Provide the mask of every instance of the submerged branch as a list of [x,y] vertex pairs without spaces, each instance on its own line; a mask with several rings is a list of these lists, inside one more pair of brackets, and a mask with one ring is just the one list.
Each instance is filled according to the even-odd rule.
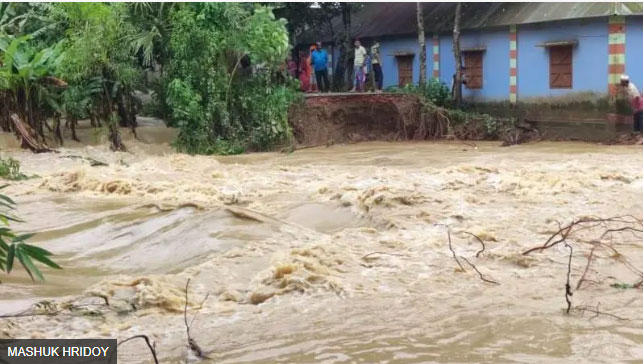
[[450,229],[447,225],[448,242],[448,246],[453,256],[453,257],[460,268],[463,272],[467,272],[466,271],[458,259],[456,254],[452,246],[451,236],[450,232]]
[[[185,297],[184,316],[184,320],[187,334],[188,346],[193,353],[200,359],[207,359],[207,356],[200,347],[197,343],[192,337],[190,333],[191,325],[196,317],[196,314],[190,323],[188,325],[187,312],[189,299],[188,294],[189,296],[189,289],[190,279],[188,278],[185,289]],[[205,302],[205,300],[209,297],[209,293],[205,298],[201,305],[202,306]]]
[[473,268],[478,274],[480,279],[485,282],[493,284],[500,285],[500,283],[496,281],[485,278],[481,272],[480,272],[476,266],[467,259],[466,258],[461,256],[461,258]]
[[119,346],[127,342],[135,339],[140,338],[144,340],[152,355],[155,364],[159,364],[156,351],[155,348],[155,342],[153,345],[150,341],[149,337],[146,335],[138,335],[131,337],[124,340],[117,344],[117,346]]
[[375,252],[369,253],[361,257],[362,260],[364,260],[369,257],[373,255],[380,254],[384,255],[397,256],[403,257],[406,255],[394,253],[380,252],[379,251]]
[[586,275],[589,269],[592,262],[592,261],[596,246],[593,246],[588,257],[587,264],[583,273],[581,277],[578,282],[575,290],[578,291],[581,287],[582,284],[585,280]]
[[571,287],[570,281],[571,277],[571,265],[573,253],[573,249],[571,245],[569,245],[565,240],[565,246],[570,250],[568,262],[567,278],[565,288],[565,297],[567,304],[567,308],[566,313],[569,314],[570,312],[572,303],[571,302],[571,298],[573,294]]
[[479,257],[480,254],[485,251],[486,247],[482,239],[476,235],[472,233],[465,231],[464,233],[474,237],[475,238],[476,238],[481,245],[482,247],[483,248],[476,253],[476,257]]
[[587,306],[575,307],[571,310],[573,310],[581,312],[588,312],[596,314],[590,318],[590,321],[594,319],[600,315],[603,315],[611,317],[616,319],[620,321],[630,321],[630,319],[618,316],[618,315],[613,314],[606,312],[599,311],[600,301],[595,308],[589,307]]
[[[627,257],[614,247],[617,243],[612,243],[615,233],[630,233],[636,237],[641,237],[636,233],[643,233],[643,221],[631,215],[624,215],[606,218],[588,217],[574,220],[564,227],[558,222],[558,230],[550,236],[544,244],[526,250],[522,254],[527,255],[533,252],[540,252],[558,245],[562,243],[569,250],[565,290],[565,299],[567,303],[566,313],[570,313],[572,306],[571,298],[573,294],[571,286],[571,277],[573,253],[574,248],[569,239],[571,235],[582,231],[586,234],[596,234],[596,238],[592,239],[581,236],[575,236],[576,244],[591,244],[592,246],[587,258],[587,262],[575,290],[579,290],[584,282],[593,282],[585,278],[595,258],[596,247],[606,250],[611,258],[619,262],[631,272],[637,275],[641,280],[627,288],[639,288],[643,283],[643,271],[636,267]],[[609,238],[608,242],[600,241]],[[595,311],[598,312],[598,306]]]

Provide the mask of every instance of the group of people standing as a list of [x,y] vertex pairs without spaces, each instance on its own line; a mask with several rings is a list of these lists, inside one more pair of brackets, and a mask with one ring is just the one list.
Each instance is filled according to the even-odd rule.
[[[328,72],[329,57],[321,42],[316,42],[316,44],[311,46],[308,54],[300,51],[298,64],[289,56],[287,63],[287,69],[291,76],[299,79],[302,91],[307,92],[329,92],[330,88]],[[379,50],[380,45],[377,41],[373,44],[370,55],[361,44],[359,40],[355,40],[354,45],[354,66],[352,72],[353,87],[350,92],[364,92],[366,82],[369,77],[374,77],[375,92],[381,92],[383,84],[383,74],[381,66],[382,62]]]
[[382,62],[379,50],[380,45],[379,42],[375,42],[371,48],[370,55],[361,44],[360,40],[356,39],[354,42],[355,50],[353,72],[353,79],[354,86],[351,90],[351,92],[365,92],[365,85],[369,75],[374,78],[376,92],[382,92],[383,82],[383,74],[381,66]]

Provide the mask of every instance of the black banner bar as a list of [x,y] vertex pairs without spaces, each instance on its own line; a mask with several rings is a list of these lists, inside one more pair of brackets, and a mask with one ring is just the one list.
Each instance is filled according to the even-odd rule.
[[117,339],[0,339],[0,364],[117,364]]

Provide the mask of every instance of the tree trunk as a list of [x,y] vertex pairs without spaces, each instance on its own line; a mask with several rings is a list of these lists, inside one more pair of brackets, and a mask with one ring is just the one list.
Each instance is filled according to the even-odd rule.
[[94,111],[90,109],[88,113],[90,113],[89,114],[91,125],[94,128],[98,128],[102,127],[102,124],[100,122],[100,118],[96,115]]
[[417,2],[417,17],[418,37],[418,41],[420,48],[420,66],[419,85],[424,86],[426,82],[426,47],[424,27],[423,12],[422,3]]
[[69,122],[70,122],[70,126],[72,135],[72,139],[75,141],[80,142],[80,141],[77,136],[76,132],[77,120],[76,118],[71,118]]
[[336,90],[341,91],[345,90],[346,86],[351,79],[352,73],[349,66],[350,60],[349,54],[350,50],[351,28],[351,3],[341,3],[341,7],[342,19],[344,28],[341,46],[340,47],[340,55],[337,64],[337,68],[335,73],[334,82]]
[[109,131],[110,149],[114,151],[127,151],[122,141],[119,129],[118,117],[116,113],[112,113],[109,118],[108,123],[109,127]]
[[120,90],[116,96],[116,104],[119,117],[119,123],[120,127],[129,127],[131,124],[130,116],[127,107],[125,97],[123,93]]
[[453,34],[453,45],[455,60],[456,67],[456,71],[453,88],[453,100],[456,107],[460,107],[462,100],[462,63],[460,47],[460,29],[461,7],[462,3],[457,3],[455,11],[454,27]]
[[331,77],[331,82],[334,86],[335,85],[336,73],[335,75],[337,61],[335,55],[335,50],[337,45],[336,38],[336,34],[334,30],[334,28],[332,24],[332,18],[328,20],[328,25],[330,32],[331,38],[333,42],[331,49],[331,68],[333,71]]
[[131,101],[131,97],[123,92],[119,92],[117,99],[117,103],[118,113],[120,120],[120,127],[130,127],[131,131],[135,138],[137,137],[136,132],[137,123],[136,120],[136,113],[133,105]]
[[60,146],[63,146],[63,140],[60,128],[60,124],[61,124],[59,115],[56,115],[54,118],[54,128],[53,126],[54,131],[54,135],[58,142]]
[[16,131],[16,135],[22,139],[22,148],[29,149],[36,153],[48,152],[52,152],[53,150],[49,148],[43,143],[39,143],[37,140],[37,132],[30,127],[28,123],[22,121],[17,114],[12,114],[11,117]]
[[114,151],[127,151],[122,141],[120,133],[119,126],[118,114],[114,110],[113,103],[109,93],[106,85],[103,83],[104,94],[107,102],[105,106],[106,106],[106,111],[104,114],[107,119],[106,121],[108,125],[110,145],[110,149]]

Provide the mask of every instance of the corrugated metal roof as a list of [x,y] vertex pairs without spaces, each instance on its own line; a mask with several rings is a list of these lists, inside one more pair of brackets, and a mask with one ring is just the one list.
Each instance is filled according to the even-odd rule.
[[[513,24],[525,24],[616,15],[643,15],[643,3],[628,2],[590,3],[501,3],[477,2],[473,3],[462,3],[461,30],[505,26]],[[397,3],[373,3],[365,4],[352,18],[352,36],[367,38],[416,34],[416,3]],[[452,30],[456,3],[423,3],[425,30],[429,34],[436,32],[446,32]],[[301,37],[303,42],[312,41],[316,38],[320,38],[325,41],[330,41],[330,36],[311,31]],[[343,29],[341,18],[336,18],[333,23],[334,29]]]

